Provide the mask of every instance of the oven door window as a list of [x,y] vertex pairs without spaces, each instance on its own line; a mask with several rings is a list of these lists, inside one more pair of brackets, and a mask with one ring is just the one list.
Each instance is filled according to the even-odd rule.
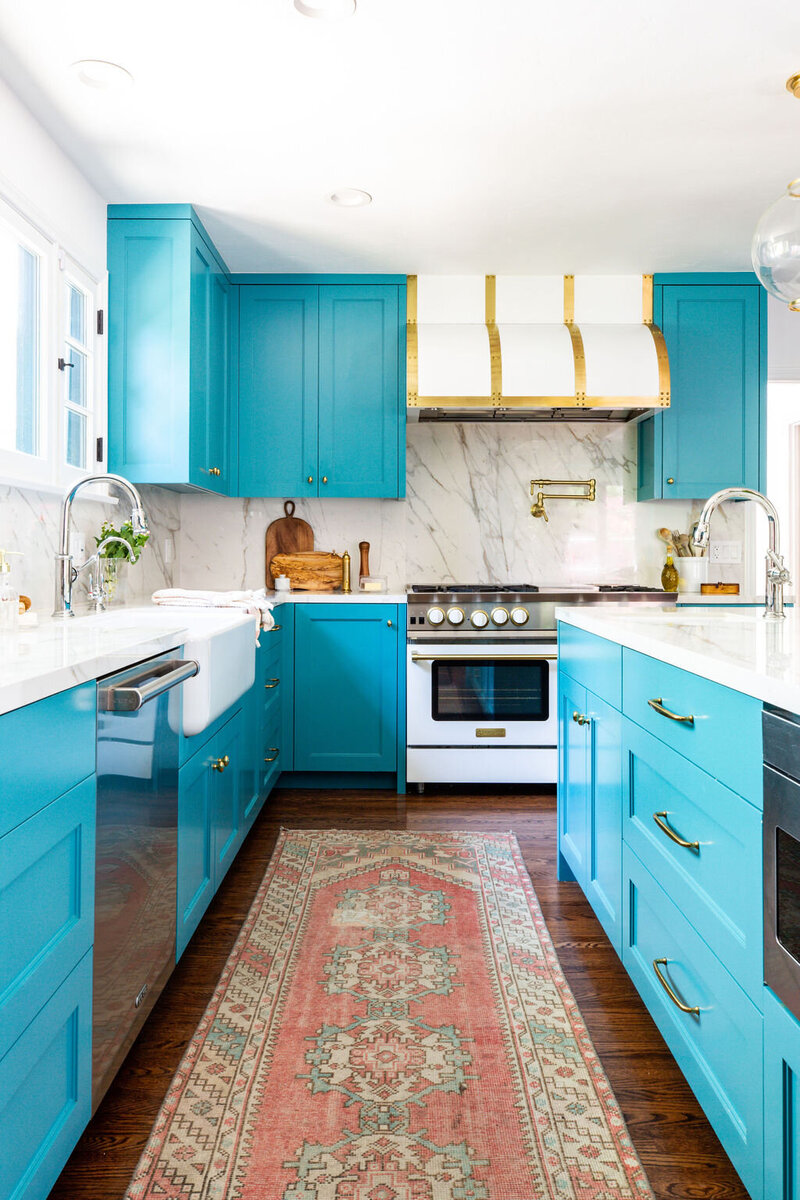
[[432,672],[432,718],[436,721],[518,721],[543,722],[549,720],[549,661],[505,661],[501,658],[486,662],[466,659],[441,659],[434,662]]
[[800,843],[790,834],[778,826],[776,831],[777,923],[777,936],[779,941],[787,951],[796,961],[800,961]]

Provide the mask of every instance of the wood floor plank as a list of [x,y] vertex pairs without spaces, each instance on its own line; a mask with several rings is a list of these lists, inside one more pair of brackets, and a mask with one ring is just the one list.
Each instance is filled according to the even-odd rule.
[[403,798],[386,792],[277,791],[270,798],[127,1059],[53,1189],[50,1200],[121,1200],[175,1070],[208,1002],[267,866],[281,827],[363,829],[514,831],[565,973],[610,1080],[658,1200],[748,1200],[746,1192],[577,885],[556,883],[555,795],[549,788],[527,795],[510,789],[445,788]]

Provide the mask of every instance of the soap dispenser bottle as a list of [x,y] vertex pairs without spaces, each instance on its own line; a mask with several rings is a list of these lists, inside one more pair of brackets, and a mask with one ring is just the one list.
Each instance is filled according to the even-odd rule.
[[11,565],[9,559],[9,552],[0,549],[0,631],[14,631],[18,628],[19,605],[19,592],[14,588],[11,578]]

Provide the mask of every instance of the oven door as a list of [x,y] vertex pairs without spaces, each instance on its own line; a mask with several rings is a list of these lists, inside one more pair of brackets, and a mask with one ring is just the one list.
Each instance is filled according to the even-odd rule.
[[764,961],[765,981],[800,1020],[800,783],[767,766],[765,770],[765,802],[763,827],[764,849],[764,906],[765,940]]
[[472,643],[412,644],[408,647],[407,678],[407,737],[409,746],[470,747],[556,747],[557,741],[556,682],[557,643]]

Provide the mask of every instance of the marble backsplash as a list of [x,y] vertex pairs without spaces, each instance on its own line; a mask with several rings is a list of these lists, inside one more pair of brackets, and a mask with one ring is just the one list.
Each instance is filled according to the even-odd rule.
[[[13,579],[18,590],[31,597],[34,609],[45,617],[53,608],[55,575],[54,558],[59,539],[61,504],[61,495],[0,485],[0,548],[21,553],[22,557],[13,559]],[[127,570],[127,599],[134,600],[149,597],[156,588],[173,585],[175,563],[165,563],[165,547],[171,542],[177,548],[180,519],[180,500],[178,495],[160,488],[142,487],[140,491],[151,531],[151,536],[140,561]],[[83,500],[79,498],[73,507],[73,527],[84,535],[88,555],[95,546],[94,538],[105,518],[114,522],[127,519],[127,510],[119,510],[112,500],[107,504],[98,499]],[[75,585],[76,604],[86,603],[86,586],[83,575]]]
[[[401,590],[410,582],[474,582],[572,584],[604,582],[658,585],[665,552],[654,531],[660,526],[687,531],[700,512],[700,503],[676,501],[636,503],[636,432],[634,426],[601,424],[515,425],[425,423],[407,427],[407,497],[404,501],[297,499],[296,515],[311,523],[317,548],[350,553],[357,574],[359,540],[370,542],[370,572],[387,576],[389,590]],[[264,537],[267,524],[283,514],[283,499],[233,499],[187,494],[180,498],[179,581],[185,587],[261,587],[265,581]],[[597,479],[596,501],[558,500],[547,502],[548,522],[530,516],[530,479]],[[741,512],[731,506],[713,518],[716,537],[742,539],[744,526]],[[714,579],[741,579],[740,567],[714,567]]]

